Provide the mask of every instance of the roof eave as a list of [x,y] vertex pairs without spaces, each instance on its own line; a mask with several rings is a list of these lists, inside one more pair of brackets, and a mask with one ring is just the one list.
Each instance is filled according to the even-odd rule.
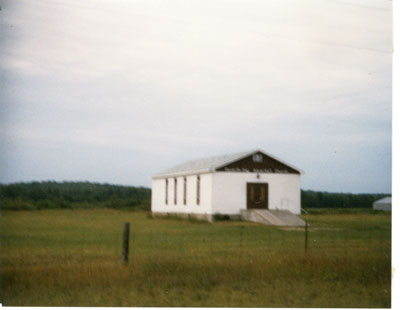
[[160,179],[165,178],[182,176],[195,175],[209,173],[213,172],[212,169],[203,169],[199,170],[186,171],[171,173],[157,174],[152,176],[152,179]]

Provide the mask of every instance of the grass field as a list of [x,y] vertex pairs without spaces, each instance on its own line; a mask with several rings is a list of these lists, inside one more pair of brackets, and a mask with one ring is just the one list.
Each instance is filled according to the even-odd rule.
[[[386,214],[310,214],[305,216],[310,224],[308,252],[304,250],[304,229],[282,229],[245,222],[233,221],[209,223],[175,219],[151,219],[148,213],[100,209],[87,210],[2,211],[0,218],[0,238],[1,286],[0,301],[6,306],[126,306],[257,307],[391,307],[391,216]],[[121,262],[121,253],[123,222],[131,222],[130,262],[125,267]]]

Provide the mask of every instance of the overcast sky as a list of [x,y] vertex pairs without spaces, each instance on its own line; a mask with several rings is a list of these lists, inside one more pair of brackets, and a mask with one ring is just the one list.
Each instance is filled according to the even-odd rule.
[[150,186],[152,174],[188,160],[260,148],[304,170],[301,188],[337,192],[391,192],[391,131],[392,1],[382,0],[141,0],[0,0],[0,45],[0,123],[0,183],[37,180],[84,180],[117,184]]

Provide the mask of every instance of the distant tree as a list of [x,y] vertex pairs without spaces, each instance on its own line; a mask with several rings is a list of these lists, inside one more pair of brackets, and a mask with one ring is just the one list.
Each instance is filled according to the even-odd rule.
[[390,194],[362,194],[340,193],[336,193],[320,192],[308,190],[301,190],[301,202],[302,208],[371,208],[374,201],[386,196],[390,196]]
[[[104,204],[105,206],[122,207],[129,207],[140,206],[145,209],[150,209],[150,204],[151,190],[148,188],[84,182],[64,182],[60,183],[52,181],[44,182],[17,183],[11,184],[0,184],[0,208],[3,209],[27,209],[28,207],[39,208],[70,208],[74,204],[82,204],[86,205],[91,204]],[[11,199],[18,203],[10,203]]]

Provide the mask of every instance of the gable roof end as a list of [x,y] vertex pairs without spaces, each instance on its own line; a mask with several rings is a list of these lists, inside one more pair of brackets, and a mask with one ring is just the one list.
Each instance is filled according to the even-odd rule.
[[158,178],[178,176],[182,175],[197,174],[213,172],[220,168],[235,162],[246,157],[254,154],[259,152],[274,159],[291,168],[300,172],[301,175],[305,172],[267,153],[262,150],[257,149],[251,151],[232,154],[214,157],[198,160],[189,161],[166,170],[154,175],[153,178]]

